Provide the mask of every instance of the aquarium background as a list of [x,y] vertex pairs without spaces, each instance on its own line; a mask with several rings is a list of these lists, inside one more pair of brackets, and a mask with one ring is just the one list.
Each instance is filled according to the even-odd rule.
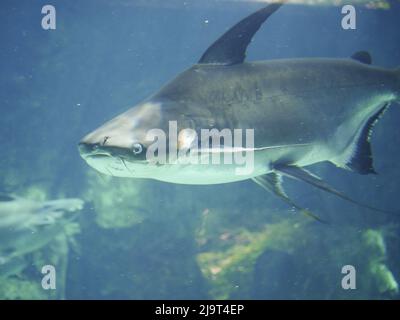
[[[0,268],[0,299],[399,299],[398,282],[400,278],[400,218],[369,211],[296,181],[284,179],[287,191],[296,201],[331,223],[325,225],[301,215],[250,181],[222,185],[204,186],[177,185],[148,180],[114,178],[98,174],[80,158],[76,145],[81,138],[104,122],[139,102],[176,75],[196,62],[210,44],[237,21],[264,5],[258,1],[151,1],[117,0],[46,1],[2,0],[0,6],[0,136],[1,146],[0,169],[0,191],[38,201],[67,198],[79,198],[85,201],[85,207],[73,220],[65,219],[59,232],[44,245],[16,257],[19,263],[8,265],[7,273]],[[357,5],[357,30],[341,29],[341,7],[322,0],[315,4],[308,0],[308,4],[285,5],[267,21],[256,35],[248,53],[248,60],[306,57],[348,57],[358,50],[369,50],[374,64],[387,67],[400,66],[400,2],[362,2]],[[372,143],[377,175],[363,176],[325,164],[314,165],[313,171],[323,177],[338,189],[363,202],[390,210],[399,210],[400,107],[394,104],[375,128]],[[43,30],[41,9],[46,3],[55,6],[57,14],[57,30]],[[47,264],[54,265],[57,271],[57,290],[43,290],[41,267]],[[342,290],[343,265],[353,265],[357,271],[357,290]]]

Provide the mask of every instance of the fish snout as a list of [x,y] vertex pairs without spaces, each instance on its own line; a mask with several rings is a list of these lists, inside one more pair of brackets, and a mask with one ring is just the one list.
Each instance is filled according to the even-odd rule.
[[81,141],[78,145],[78,149],[81,156],[85,158],[86,157],[107,157],[111,156],[112,150],[113,149],[107,146],[103,146],[101,143],[97,143],[87,142]]
[[98,149],[99,149],[100,145],[98,143],[94,143],[82,142],[83,141],[79,142],[78,147],[79,153],[83,156],[87,156],[95,154]]
[[83,142],[79,142],[78,147],[78,149],[81,155],[85,155],[91,153],[91,152],[93,149],[93,145],[88,143]]
[[81,141],[78,145],[78,147],[80,154],[83,158],[101,159],[110,158],[121,158],[125,159],[134,158],[137,160],[143,158],[144,152],[144,147],[138,143],[134,143],[132,147],[128,148],[124,146],[114,145],[105,145],[101,143],[92,143]]
[[109,145],[109,140],[111,135],[113,135],[113,132],[108,132],[111,131],[101,127],[83,137],[78,144],[78,149],[82,157],[83,156],[87,156],[99,154],[106,154],[107,152],[106,150]]

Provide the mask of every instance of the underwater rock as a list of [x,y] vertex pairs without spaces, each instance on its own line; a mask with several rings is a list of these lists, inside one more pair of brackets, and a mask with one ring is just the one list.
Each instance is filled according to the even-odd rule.
[[[254,293],[255,289],[253,285],[254,272],[258,259],[262,256],[264,252],[279,252],[282,254],[281,258],[294,251],[304,246],[304,241],[307,241],[307,225],[311,221],[306,219],[299,219],[287,220],[287,219],[277,223],[264,225],[260,231],[251,231],[241,228],[231,232],[231,237],[227,237],[224,233],[220,238],[220,245],[215,244],[213,250],[200,253],[197,258],[200,268],[208,282],[211,288],[209,294],[216,299],[249,299]],[[227,241],[231,243],[227,248],[223,243]],[[261,274],[259,271],[257,277]]]
[[[219,219],[219,229],[214,221],[208,230],[206,224],[202,224],[201,232],[197,233],[200,252],[196,258],[204,277],[208,280],[210,297],[221,299],[374,299],[395,298],[399,291],[397,281],[387,263],[385,232],[380,229],[367,229],[360,232],[359,228],[354,226],[328,226],[315,223],[301,217],[286,219],[273,223],[259,225],[258,229],[230,225],[230,230],[223,229],[227,222]],[[344,275],[341,272],[343,266],[349,264],[355,267],[357,290],[344,290],[340,284]],[[210,219],[210,212],[202,220]],[[222,212],[219,217],[229,218]]]
[[[155,0],[138,0],[133,2],[126,0],[120,0],[116,1],[119,5],[126,6],[148,7],[165,8],[176,8],[182,6],[182,2],[178,0],[163,1]],[[342,6],[348,4],[348,2],[341,0],[289,0],[288,3],[293,4],[302,4],[320,6]],[[376,1],[366,0],[353,0],[350,2],[354,5],[363,5],[369,8],[378,9],[385,9],[390,8],[390,3],[386,0],[380,0]],[[189,5],[194,7],[198,6],[205,7],[211,7],[215,6],[215,1],[211,0],[207,1],[186,0],[184,5]],[[253,3],[266,2],[263,0],[220,0],[219,3],[225,3],[229,4],[236,3]]]
[[392,273],[386,265],[382,263],[373,263],[370,267],[371,272],[375,277],[378,290],[381,294],[395,295],[399,293],[399,289],[398,284],[394,277]]
[[0,298],[3,300],[27,300],[25,299],[34,300],[39,300],[48,299],[48,295],[46,291],[41,287],[40,282],[20,279],[10,278],[4,278],[0,277]]
[[395,295],[399,293],[399,289],[398,284],[394,276],[388,266],[386,265],[387,261],[387,253],[385,239],[384,235],[384,231],[378,230],[368,229],[363,233],[362,238],[365,245],[368,250],[369,255],[368,264],[368,271],[370,274],[371,279],[374,279],[373,284],[377,289],[378,292],[384,295],[391,296]]
[[2,277],[7,278],[8,276],[20,274],[28,265],[29,262],[23,257],[17,257],[7,260],[3,258],[0,258],[0,277]]
[[255,264],[253,274],[253,284],[251,290],[251,299],[285,299],[296,298],[293,294],[296,290],[297,278],[296,274],[299,273],[295,266],[296,261],[294,260],[293,256],[283,251],[267,249],[260,255]]
[[112,179],[112,177],[95,175],[92,171],[88,173],[89,183],[89,187],[86,196],[86,200],[92,203],[96,216],[96,223],[104,228],[127,228],[140,223],[149,215],[148,207],[152,203],[150,190],[147,188],[148,182],[141,180],[120,180]]

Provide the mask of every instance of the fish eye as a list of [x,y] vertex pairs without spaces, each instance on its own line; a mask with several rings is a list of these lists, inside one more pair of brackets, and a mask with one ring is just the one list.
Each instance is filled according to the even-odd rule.
[[143,150],[143,146],[139,143],[134,143],[136,144],[133,144],[132,150],[135,155],[136,155],[140,154]]

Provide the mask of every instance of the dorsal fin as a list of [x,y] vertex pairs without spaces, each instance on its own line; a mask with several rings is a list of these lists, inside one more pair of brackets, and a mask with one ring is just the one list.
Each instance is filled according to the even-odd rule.
[[366,64],[370,65],[372,63],[372,59],[370,53],[366,51],[359,51],[355,53],[351,56],[351,58],[360,62]]
[[245,18],[231,28],[209,47],[202,56],[198,63],[203,64],[215,64],[230,65],[242,63],[245,59],[247,46],[248,46],[252,38],[269,16],[275,12],[283,3],[274,3],[265,7]]

